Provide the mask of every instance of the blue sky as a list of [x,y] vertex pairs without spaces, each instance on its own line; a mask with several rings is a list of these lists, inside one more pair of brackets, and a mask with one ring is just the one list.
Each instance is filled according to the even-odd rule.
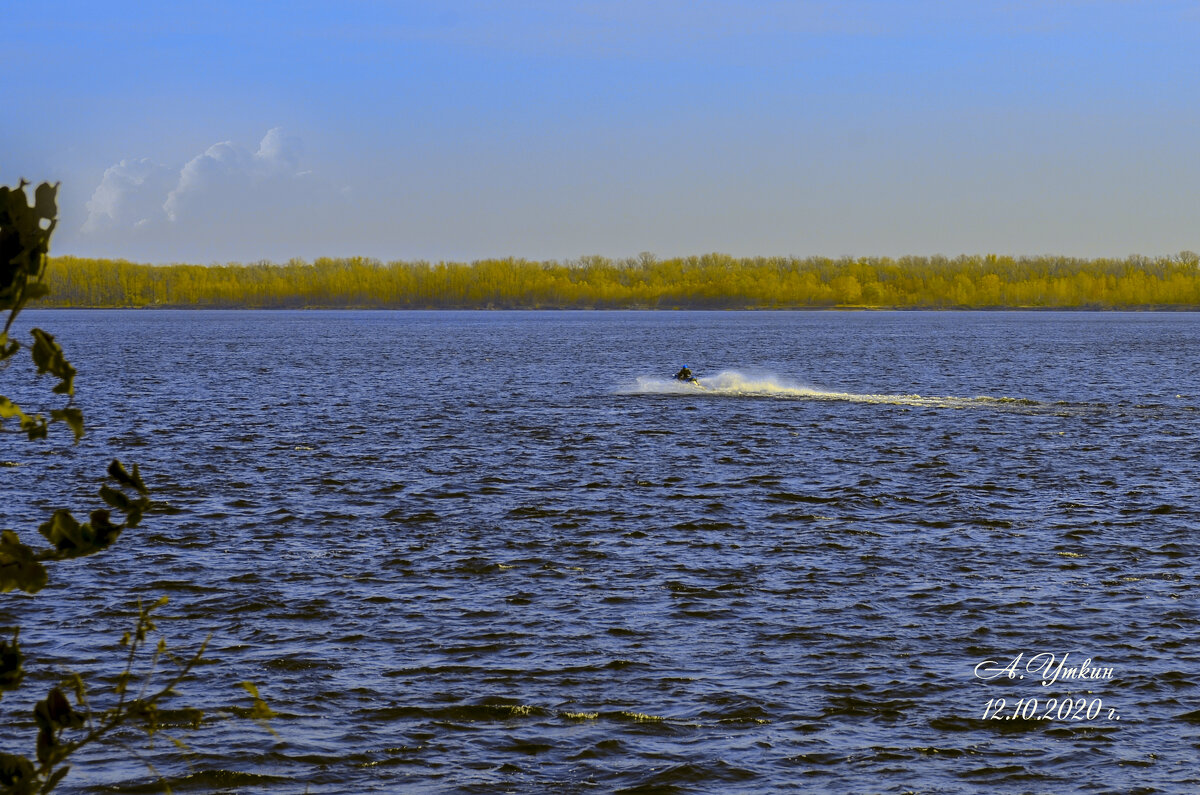
[[1063,254],[1085,256],[1159,255],[1200,248],[1200,2],[1018,1],[668,2],[249,2],[92,2],[6,3],[0,30],[0,181],[61,179],[62,208],[53,253],[200,262],[362,255],[390,259],[558,258],[723,252],[739,255]]

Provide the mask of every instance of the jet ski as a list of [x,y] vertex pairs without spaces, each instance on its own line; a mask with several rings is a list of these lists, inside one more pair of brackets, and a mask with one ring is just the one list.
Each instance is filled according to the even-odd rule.
[[698,381],[687,366],[683,366],[674,376],[674,379],[685,383],[698,384]]
[[700,389],[704,389],[705,388],[685,365],[679,372],[675,374],[674,379],[683,383],[692,385]]

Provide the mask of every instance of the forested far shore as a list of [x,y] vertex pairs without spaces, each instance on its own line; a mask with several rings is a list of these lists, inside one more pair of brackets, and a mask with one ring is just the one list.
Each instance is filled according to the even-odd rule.
[[991,255],[947,257],[857,258],[734,257],[718,254],[660,260],[649,254],[622,261],[593,256],[565,262],[498,259],[468,263],[384,262],[367,258],[320,258],[311,263],[294,259],[285,264],[157,265],[64,256],[52,259],[45,275],[52,292],[41,306],[105,308],[150,307],[267,308],[494,309],[654,309],[953,308],[1200,309],[1200,256],[1189,251],[1168,257],[1131,256],[1123,259],[1084,259],[1052,256],[1010,257]]

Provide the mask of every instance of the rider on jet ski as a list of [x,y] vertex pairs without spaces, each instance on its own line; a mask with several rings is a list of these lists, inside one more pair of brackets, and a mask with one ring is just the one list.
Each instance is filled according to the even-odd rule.
[[695,383],[697,380],[693,374],[687,366],[683,366],[679,372],[675,374],[674,378],[684,382]]

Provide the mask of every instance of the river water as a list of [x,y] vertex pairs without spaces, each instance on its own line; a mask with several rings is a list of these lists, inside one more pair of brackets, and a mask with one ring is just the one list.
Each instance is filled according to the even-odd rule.
[[[214,714],[199,732],[178,731],[194,753],[184,762],[161,740],[146,755],[180,792],[323,792],[1186,792],[1200,789],[1200,617],[1196,566],[1200,461],[1200,318],[1193,314],[1045,313],[366,312],[26,311],[19,323],[55,332],[80,372],[76,389],[92,430],[78,447],[1,436],[0,523],[34,540],[36,523],[59,504],[87,510],[109,457],[139,463],[155,498],[169,504],[104,555],[53,567],[51,586],[37,596],[4,595],[0,624],[20,623],[30,669],[26,698],[49,683],[48,664],[88,672],[100,707],[136,598],[171,597],[159,627],[181,653],[214,633],[205,664],[179,697]],[[111,744],[83,754],[66,791],[146,792],[158,786],[142,761]],[[218,709],[246,703],[240,681],[254,680],[276,713],[272,733]],[[32,753],[32,731],[4,698],[4,750]],[[669,380],[684,363],[701,377],[701,389]],[[23,390],[11,369],[4,390],[30,400],[49,391]]]

